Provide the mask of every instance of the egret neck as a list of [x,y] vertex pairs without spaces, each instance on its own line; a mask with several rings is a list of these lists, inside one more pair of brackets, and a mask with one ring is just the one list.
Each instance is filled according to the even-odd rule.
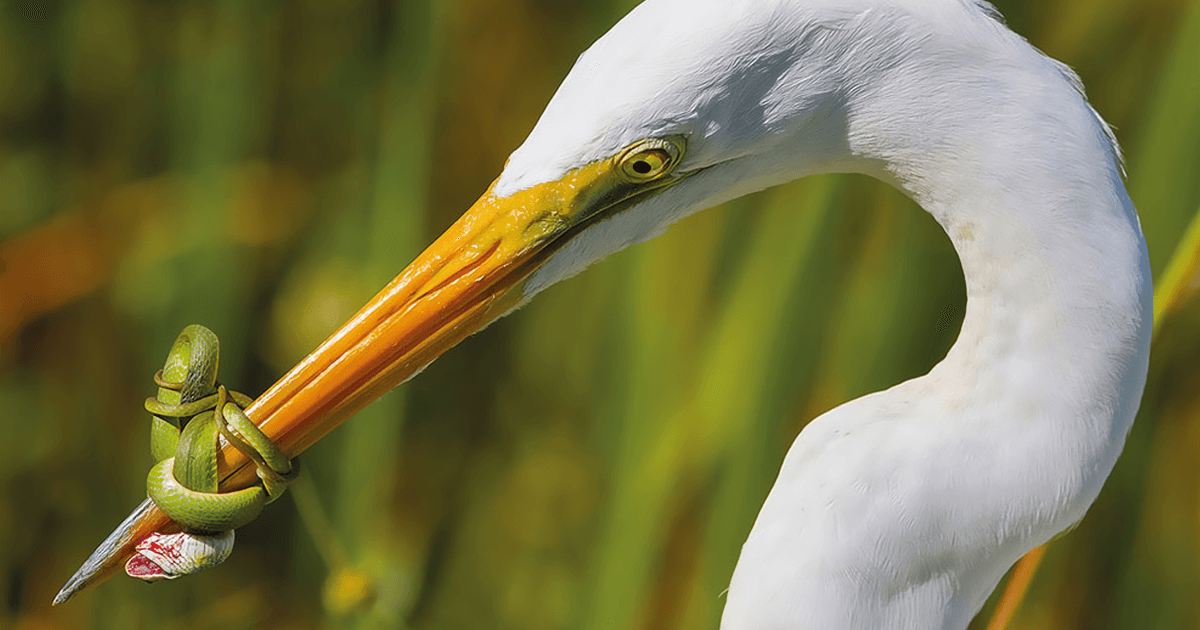
[[1123,186],[1119,152],[1108,128],[1087,103],[1073,74],[997,24],[989,25],[999,40],[979,41],[908,22],[880,46],[860,45],[844,81],[856,87],[833,117],[846,122],[846,152],[831,159],[833,170],[859,170],[899,186],[940,223],[960,257],[968,294],[961,335],[948,354],[929,374],[838,407],[813,421],[798,437],[745,545],[731,584],[722,625],[723,630],[770,628],[965,628],[1006,571],[1021,555],[1082,519],[1120,454],[1140,400],[1147,370],[1152,317],[1152,286],[1147,252],[1136,212]]

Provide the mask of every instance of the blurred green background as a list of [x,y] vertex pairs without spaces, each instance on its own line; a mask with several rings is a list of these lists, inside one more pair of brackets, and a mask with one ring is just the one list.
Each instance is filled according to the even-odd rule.
[[[792,439],[807,421],[839,403],[926,372],[952,344],[963,315],[964,287],[953,249],[934,221],[893,189],[860,176],[817,177],[745,198],[686,220],[652,243],[616,255],[454,349],[408,385],[382,398],[302,457],[308,480],[239,533],[235,556],[218,571],[149,586],[121,577],[52,610],[49,600],[89,552],[142,498],[150,460],[144,400],[171,341],[186,323],[204,323],[222,336],[222,381],[256,396],[349,316],[483,191],[531,126],[576,56],[633,6],[634,0],[452,0],[169,3],[108,0],[83,2],[6,2],[0,5],[0,593],[0,628],[272,628],[621,629],[716,628],[736,556]],[[1082,526],[1052,546],[1013,628],[1200,628],[1200,360],[1200,303],[1183,290],[1158,332],[1143,409],[1116,471]],[[1130,192],[1140,211],[1157,279],[1162,277],[1200,203],[1200,3],[1195,0],[997,1],[1012,28],[1079,71],[1098,110],[1114,125],[1126,151]],[[1185,267],[1181,288],[1196,287],[1195,267]]]

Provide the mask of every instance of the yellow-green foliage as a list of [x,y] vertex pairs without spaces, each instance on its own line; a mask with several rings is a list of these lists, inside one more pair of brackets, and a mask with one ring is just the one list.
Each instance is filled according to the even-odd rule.
[[[220,570],[152,588],[118,578],[51,611],[50,598],[92,548],[141,499],[150,459],[141,400],[154,391],[150,376],[177,332],[187,323],[204,323],[222,336],[221,380],[251,394],[260,392],[353,312],[488,186],[580,51],[632,6],[633,0],[455,0],[167,3],[99,0],[4,3],[0,15],[0,477],[0,628],[159,628],[716,629],[729,574],[790,441],[809,419],[841,402],[921,374],[938,361],[956,337],[966,298],[954,252],[936,224],[900,193],[862,176],[816,177],[743,199],[684,221],[662,238],[612,257],[451,351],[406,387],[384,397],[301,458],[309,481],[242,531],[233,558]],[[1200,628],[1200,361],[1200,305],[1193,297],[1200,242],[1200,2],[1193,0],[997,1],[1013,28],[1081,73],[1094,105],[1114,124],[1126,151],[1130,193],[1141,214],[1160,291],[1154,355],[1141,415],[1117,469],[1091,513],[1074,533],[1054,543],[1012,628]]]

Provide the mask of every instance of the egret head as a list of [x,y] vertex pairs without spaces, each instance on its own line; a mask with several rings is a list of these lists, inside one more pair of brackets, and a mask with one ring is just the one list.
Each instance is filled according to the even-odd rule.
[[[1005,109],[994,101],[995,64],[982,64],[974,75],[973,60],[1005,58],[1019,40],[971,1],[919,2],[800,1],[652,0],[643,3],[581,55],[523,144],[513,154],[488,195],[501,200],[520,193],[550,200],[556,196],[537,192],[586,169],[616,169],[626,153],[651,140],[677,145],[680,157],[647,192],[624,196],[620,204],[566,212],[588,217],[586,226],[554,238],[554,251],[522,287],[526,297],[619,249],[655,237],[681,217],[724,201],[808,175],[829,172],[863,172],[911,191],[910,172],[939,170],[897,164],[909,158],[936,160],[946,138],[972,135],[937,131],[976,122],[956,118]],[[915,127],[928,130],[917,138],[907,131]],[[948,70],[956,74],[952,82],[938,74]],[[965,106],[976,98],[992,101]]]
[[[799,21],[794,10],[778,15],[746,6],[763,3],[654,1],[643,3],[579,58],[524,143],[515,151],[488,195],[501,199],[522,193],[549,199],[555,195],[538,192],[590,169],[600,183],[607,171],[620,172],[624,160],[649,144],[671,145],[672,157],[665,170],[633,195],[615,195],[621,202],[567,213],[588,217],[586,226],[555,238],[554,252],[523,286],[527,297],[617,250],[657,236],[679,218],[729,199],[816,172],[829,171],[850,155],[840,82],[827,71],[838,57],[828,29],[853,13],[836,7],[813,9],[809,19]],[[617,177],[609,185],[628,186]],[[607,204],[609,195],[596,195]]]

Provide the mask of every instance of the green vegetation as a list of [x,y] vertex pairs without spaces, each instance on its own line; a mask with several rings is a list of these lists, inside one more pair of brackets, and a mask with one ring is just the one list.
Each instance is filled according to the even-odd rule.
[[[163,3],[99,0],[92,2],[14,2],[0,6],[0,445],[0,628],[236,628],[621,629],[716,628],[736,555],[791,441],[808,420],[839,403],[926,372],[953,342],[963,315],[964,287],[954,253],[935,222],[894,189],[859,176],[817,177],[742,199],[686,220],[657,240],[616,255],[455,348],[412,382],[378,401],[301,458],[307,480],[240,532],[233,558],[219,570],[154,587],[119,578],[50,610],[51,596],[99,541],[142,497],[150,461],[142,403],[161,357],[183,325],[202,322],[222,337],[221,379],[238,390],[258,394],[351,314],[487,188],[581,50],[636,3],[631,0],[575,0]],[[1193,0],[997,1],[1013,29],[1080,72],[1095,107],[1114,125],[1126,151],[1130,193],[1142,216],[1156,277],[1169,283],[1141,414],[1113,477],[1080,528],[1054,544],[1011,628],[1200,628],[1200,360],[1200,301],[1194,299],[1200,230],[1200,2]]]

